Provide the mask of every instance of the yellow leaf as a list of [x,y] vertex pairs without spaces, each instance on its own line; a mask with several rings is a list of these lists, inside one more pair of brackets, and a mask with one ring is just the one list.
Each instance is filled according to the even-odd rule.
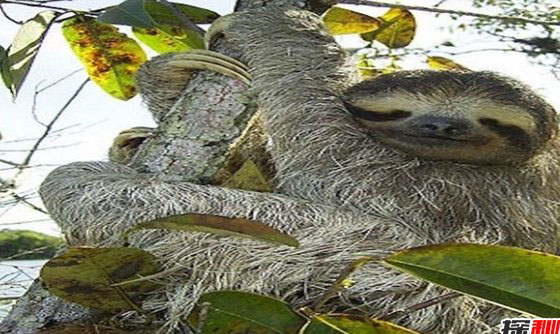
[[401,48],[409,45],[415,36],[416,26],[415,18],[410,11],[398,8],[392,8],[382,16],[377,18],[383,23],[377,30],[367,33],[360,34],[362,38],[367,41],[371,41],[376,40],[390,48]]
[[339,7],[331,7],[323,16],[323,21],[329,33],[333,35],[352,34],[356,34],[369,32],[378,29],[382,22],[376,18],[363,14]]
[[223,186],[231,188],[253,191],[264,192],[270,192],[272,191],[264,176],[253,161],[249,159],[245,161],[239,169],[233,174],[231,178],[224,183]]
[[427,60],[427,64],[428,64],[430,68],[438,70],[446,70],[465,71],[469,71],[471,70],[449,59],[444,57],[434,56],[428,56]]
[[375,77],[380,74],[379,70],[377,70],[374,64],[372,59],[368,58],[367,55],[363,54],[359,55],[356,63],[356,67],[358,68],[360,75],[362,79],[369,79]]

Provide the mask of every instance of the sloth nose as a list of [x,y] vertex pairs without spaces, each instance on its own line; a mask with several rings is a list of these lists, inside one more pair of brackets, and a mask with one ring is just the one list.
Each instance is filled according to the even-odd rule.
[[464,120],[457,119],[446,117],[420,116],[413,120],[410,125],[411,129],[420,135],[454,137],[460,136],[468,132],[470,126],[468,122]]

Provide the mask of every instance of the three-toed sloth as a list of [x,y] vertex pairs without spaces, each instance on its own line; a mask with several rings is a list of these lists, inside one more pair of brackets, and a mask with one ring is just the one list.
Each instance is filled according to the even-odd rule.
[[[402,71],[358,83],[345,53],[325,30],[318,17],[302,10],[269,8],[261,11],[242,13],[230,17],[224,31],[225,38],[238,46],[248,67],[263,116],[275,170],[275,193],[260,193],[182,182],[165,182],[112,162],[75,163],[55,169],[41,186],[41,194],[51,214],[65,232],[85,243],[100,245],[115,243],[117,234],[137,222],[155,217],[191,212],[256,219],[298,238],[301,247],[273,246],[253,241],[195,233],[149,231],[133,240],[134,244],[156,254],[167,268],[177,269],[163,280],[166,291],[148,300],[143,307],[153,311],[166,310],[169,328],[177,328],[200,294],[207,290],[233,289],[256,292],[279,297],[295,306],[309,305],[327,290],[344,267],[360,256],[379,256],[413,246],[451,242],[498,243],[557,253],[560,189],[558,131],[555,110],[527,86],[511,78],[488,72]],[[324,306],[322,310],[377,315],[437,297],[443,290],[371,262],[352,276],[353,284]],[[504,311],[462,296],[402,317],[395,321],[416,330],[439,334],[492,333]]]

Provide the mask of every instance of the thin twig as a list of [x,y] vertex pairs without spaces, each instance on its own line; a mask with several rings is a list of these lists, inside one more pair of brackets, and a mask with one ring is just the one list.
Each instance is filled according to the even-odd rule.
[[37,89],[36,94],[38,94],[53,87],[54,86],[77,73],[83,71],[83,68],[79,68],[67,74],[47,85],[46,86],[39,89],[37,86]]
[[194,31],[198,33],[202,36],[204,36],[205,32],[204,30],[195,24],[186,16],[171,3],[169,1],[165,0],[159,0],[160,3],[173,12],[174,15],[178,18],[182,25],[186,28]]
[[325,303],[337,295],[339,291],[343,290],[345,288],[346,284],[345,284],[351,274],[358,270],[365,264],[375,259],[372,257],[364,257],[358,259],[354,261],[344,269],[337,279],[323,294],[319,299],[314,302],[310,308],[314,312],[319,314],[320,310]]
[[437,13],[465,16],[475,17],[494,20],[499,20],[514,21],[522,23],[526,23],[545,26],[560,26],[560,21],[544,21],[520,17],[516,17],[499,15],[492,15],[458,10],[454,10],[431,7],[406,5],[368,0],[341,0],[337,3],[343,4],[360,5],[375,7],[387,8],[387,7],[430,12]]
[[10,167],[2,168],[0,168],[0,172],[3,171],[13,170],[15,168],[20,168],[29,169],[41,167],[47,167],[51,168],[54,167],[58,167],[61,165],[59,164],[31,164],[27,166]]
[[32,220],[20,221],[8,222],[4,222],[0,223],[0,226],[6,226],[21,225],[33,223],[39,223],[51,221],[51,219],[36,219]]
[[18,25],[22,25],[24,23],[21,21],[19,21],[13,18],[8,14],[0,3],[0,11],[5,18],[14,23]]
[[20,258],[25,255],[36,254],[43,252],[45,250],[51,246],[42,246],[30,250],[24,251],[21,252],[11,256],[4,258],[0,258],[0,261],[11,261]]
[[16,201],[24,204],[28,206],[32,209],[34,210],[48,215],[48,212],[44,209],[35,205],[27,200],[27,199],[12,191],[10,194]]
[[475,53],[482,52],[524,52],[524,51],[511,48],[487,48],[483,49],[476,49],[460,51],[452,52],[454,51],[444,51],[440,50],[440,52],[443,52],[453,56],[460,55]]
[[19,299],[22,296],[9,296],[7,297],[0,297],[0,301],[4,301],[15,300]]
[[456,298],[462,296],[462,294],[457,292],[453,292],[451,293],[445,294],[432,299],[427,300],[427,301],[412,305],[403,309],[384,315],[378,317],[374,317],[375,319],[387,321],[401,316],[407,315],[414,312],[440,303],[444,301]]
[[[45,129],[43,133],[38,139],[33,146],[29,151],[29,152],[20,165],[21,166],[27,166],[36,152],[39,148],[42,143],[49,135],[54,125],[63,113],[79,94],[82,90],[89,80],[89,78],[83,82],[63,106],[45,127]],[[21,173],[21,169],[14,177],[14,180]]]
[[433,7],[436,8],[442,5],[447,1],[449,0],[442,0],[438,1],[436,4],[435,3]]
[[[73,10],[71,9],[60,7],[48,5],[44,3],[35,2],[15,1],[7,0],[3,0],[2,3],[5,4],[17,5],[31,7],[50,9],[57,11],[62,11],[62,13],[72,12]],[[88,12],[84,11],[82,11],[86,13]]]
[[10,161],[8,160],[0,159],[0,163],[6,164],[9,165],[16,167],[20,167],[20,164],[15,162]]
[[36,113],[37,99],[39,95],[40,94],[45,91],[55,86],[61,82],[72,76],[77,73],[82,71],[82,69],[77,69],[45,86],[46,87],[39,88],[43,81],[39,82],[35,87],[34,95],[33,96],[31,109],[31,113],[35,121],[39,124],[45,127],[47,126],[46,124],[41,121],[38,117]]

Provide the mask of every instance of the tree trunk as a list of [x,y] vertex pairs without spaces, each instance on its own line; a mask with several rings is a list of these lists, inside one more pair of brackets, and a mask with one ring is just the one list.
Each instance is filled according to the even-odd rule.
[[[201,71],[190,80],[184,95],[179,101],[165,120],[159,124],[157,134],[144,145],[133,163],[132,167],[143,172],[154,174],[159,178],[166,180],[187,181],[197,183],[208,183],[224,163],[224,155],[228,148],[237,138],[256,109],[239,102],[247,99],[241,84],[230,78],[206,71]],[[21,297],[0,325],[0,334],[32,334],[55,325],[66,324],[86,324],[95,323],[98,319],[96,315],[86,308],[63,300],[49,293],[40,279],[36,279],[23,297]],[[332,0],[238,0],[235,11],[255,9],[273,5],[290,5],[311,10],[318,13],[324,11]],[[235,46],[229,45],[223,41],[217,41],[216,50],[233,57],[239,57],[235,52]]]

